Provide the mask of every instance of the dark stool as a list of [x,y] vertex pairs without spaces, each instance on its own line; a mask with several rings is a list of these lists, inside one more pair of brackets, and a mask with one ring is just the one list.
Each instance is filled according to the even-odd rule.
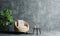
[[41,35],[41,28],[33,28],[33,35],[35,31],[36,32],[37,36],[39,31]]

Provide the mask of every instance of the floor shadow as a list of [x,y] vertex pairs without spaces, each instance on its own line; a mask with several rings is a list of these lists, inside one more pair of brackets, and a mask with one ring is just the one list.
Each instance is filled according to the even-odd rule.
[[0,31],[1,34],[24,34],[29,35],[33,35],[33,33],[27,33],[29,32],[23,33],[25,32],[21,32],[9,31]]

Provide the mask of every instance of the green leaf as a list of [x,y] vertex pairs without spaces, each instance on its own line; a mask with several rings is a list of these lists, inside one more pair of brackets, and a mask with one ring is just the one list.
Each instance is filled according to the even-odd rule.
[[0,15],[4,16],[3,10],[2,12],[1,10]]
[[5,16],[7,16],[7,17],[11,15],[12,15],[12,10],[8,9],[6,10],[4,10]]
[[13,22],[13,17],[11,15],[9,18],[8,16],[8,21],[11,22]]

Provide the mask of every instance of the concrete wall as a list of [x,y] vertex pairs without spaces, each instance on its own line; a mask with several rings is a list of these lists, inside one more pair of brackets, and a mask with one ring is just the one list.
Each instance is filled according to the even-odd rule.
[[0,9],[4,9],[9,8],[13,10],[13,16],[15,20],[20,19],[22,19],[28,22],[29,22],[30,26],[30,28],[33,28],[36,24],[40,26],[42,29],[42,30],[46,31],[49,30],[47,31],[54,30],[58,30],[59,32],[60,28],[60,0],[0,0]]

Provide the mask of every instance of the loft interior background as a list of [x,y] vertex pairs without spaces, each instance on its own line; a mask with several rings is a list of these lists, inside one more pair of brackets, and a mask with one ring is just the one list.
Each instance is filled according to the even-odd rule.
[[0,0],[0,10],[7,9],[8,8],[12,9],[13,12],[13,16],[15,20],[20,19],[22,19],[28,22],[29,22],[30,26],[30,28],[33,28],[34,25],[37,24],[42,28],[42,30],[46,31],[49,30],[47,31],[55,30],[60,31],[60,1],[58,0]]

